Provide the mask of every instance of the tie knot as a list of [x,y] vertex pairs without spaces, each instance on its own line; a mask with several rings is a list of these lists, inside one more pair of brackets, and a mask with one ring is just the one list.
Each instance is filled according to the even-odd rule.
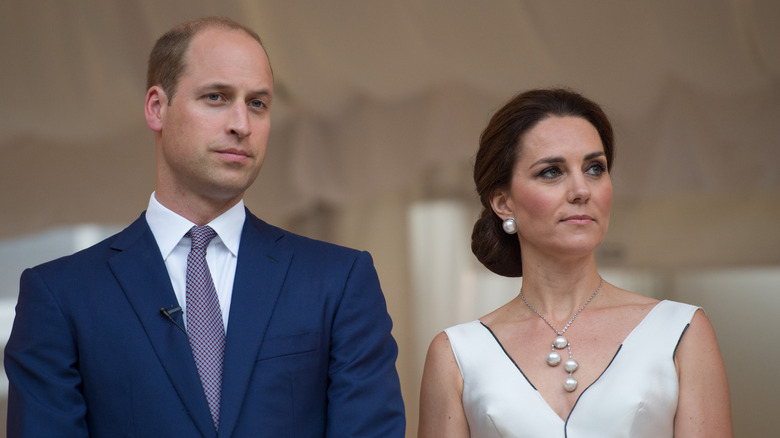
[[189,236],[192,240],[192,248],[202,248],[206,247],[209,243],[217,234],[211,227],[207,226],[193,226],[190,230],[185,236]]

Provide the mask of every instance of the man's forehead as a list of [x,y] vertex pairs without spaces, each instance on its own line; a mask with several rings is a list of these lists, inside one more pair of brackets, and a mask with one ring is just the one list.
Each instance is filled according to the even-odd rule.
[[241,30],[212,26],[199,32],[192,39],[183,59],[183,68],[178,83],[186,82],[198,92],[228,90],[236,91],[236,86],[255,95],[272,95],[274,78],[265,50],[252,36]]
[[262,62],[270,71],[270,62],[263,46],[253,37],[240,29],[225,28],[213,25],[199,31],[192,39],[182,61],[185,75],[192,61],[210,63],[214,58],[227,57],[235,51],[254,52],[253,56],[247,56],[243,53],[234,60],[240,62],[256,60]]
[[195,45],[200,46],[207,45],[212,42],[224,40],[229,38],[235,42],[242,40],[256,44],[264,53],[265,50],[261,43],[251,35],[242,29],[238,28],[232,28],[211,24],[199,29],[192,37],[188,50],[190,52]]

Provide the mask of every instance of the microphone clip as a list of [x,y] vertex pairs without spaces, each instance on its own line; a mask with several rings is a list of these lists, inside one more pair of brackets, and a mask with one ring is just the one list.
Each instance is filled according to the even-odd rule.
[[182,312],[181,306],[170,306],[169,308],[161,307],[159,310],[160,313],[178,327],[183,333],[187,334],[186,330],[174,319],[173,315],[178,312]]

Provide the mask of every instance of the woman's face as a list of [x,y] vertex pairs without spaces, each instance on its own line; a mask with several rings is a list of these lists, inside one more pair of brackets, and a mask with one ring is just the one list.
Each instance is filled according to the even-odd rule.
[[509,190],[498,190],[493,197],[493,209],[501,218],[514,217],[518,225],[518,236],[524,255],[545,254],[555,257],[580,257],[590,255],[603,240],[607,231],[612,200],[612,185],[601,140],[594,126],[583,118],[551,116],[540,122],[520,139],[519,155],[515,165]]

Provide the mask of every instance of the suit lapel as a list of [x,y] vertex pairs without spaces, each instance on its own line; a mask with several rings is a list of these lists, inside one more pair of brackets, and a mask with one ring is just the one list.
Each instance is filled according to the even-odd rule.
[[[159,249],[143,215],[119,235],[114,244],[114,249],[120,251],[109,260],[110,267],[142,325],[161,363],[177,392],[203,436],[214,436],[215,430],[185,332],[163,316],[159,310],[163,307],[168,308],[177,303],[164,262],[160,254]],[[180,312],[176,317],[183,328]]]
[[223,374],[223,384],[220,415],[220,436],[229,436],[235,427],[260,348],[282,287],[292,256],[291,252],[282,248],[276,242],[282,235],[269,226],[247,212],[247,216],[241,237],[226,339]]

